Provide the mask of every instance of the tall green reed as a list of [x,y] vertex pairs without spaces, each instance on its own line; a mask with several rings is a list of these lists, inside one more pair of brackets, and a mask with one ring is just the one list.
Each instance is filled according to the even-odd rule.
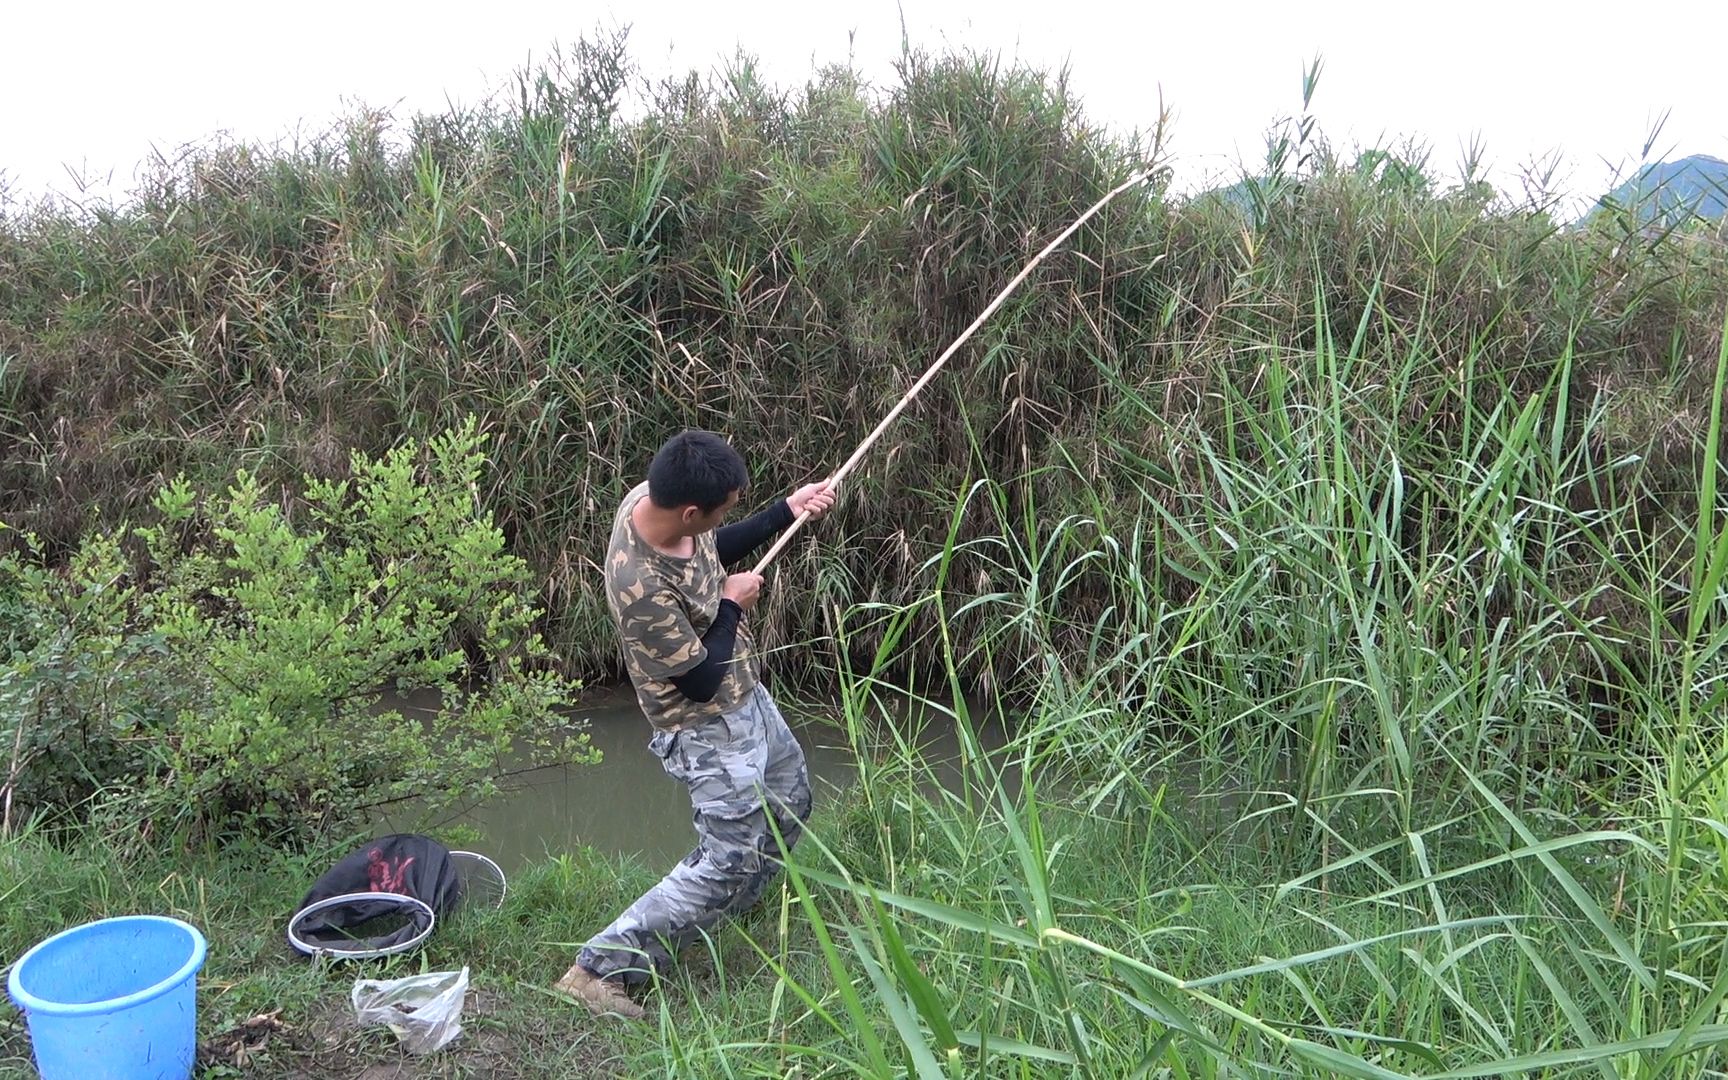
[[[817,1005],[839,996],[873,1048],[846,1066],[859,1075],[1232,1076],[1269,1068],[1316,1076],[1696,1076],[1723,1052],[1721,891],[1720,739],[1699,750],[1702,710],[1717,693],[1720,522],[1712,501],[1644,516],[1659,472],[1615,445],[1611,400],[1577,395],[1563,354],[1548,383],[1471,404],[1462,455],[1445,434],[1405,424],[1415,390],[1390,380],[1365,322],[1384,316],[1370,300],[1349,339],[1334,341],[1324,298],[1315,302],[1315,349],[1264,349],[1261,377],[1222,392],[1228,439],[1183,424],[1134,501],[1110,498],[1076,466],[1065,479],[1090,495],[1090,514],[1043,513],[1034,477],[972,480],[953,494],[946,536],[919,566],[925,590],[913,603],[857,606],[838,623],[880,645],[843,678],[841,709],[866,771],[845,819],[805,840],[790,869],[789,892],[823,942],[821,964],[777,968],[775,985]],[[893,696],[916,698],[957,725],[970,783],[947,792],[887,704]],[[837,1021],[807,1043],[829,1061],[854,1044]],[[1668,573],[1689,566],[1702,584],[1678,610]],[[1009,728],[1007,749],[989,752],[976,735],[980,717]],[[1426,365],[1435,341],[1401,341],[1405,369]],[[696,1059],[720,1052],[700,1027],[679,1036]],[[960,672],[1002,671],[982,701]],[[1715,426],[1698,442],[1701,467],[1717,470]],[[917,681],[905,654],[927,658],[934,680]],[[957,633],[966,604],[983,633]]]
[[[206,144],[144,176],[132,202],[116,208],[7,207],[0,219],[1,513],[62,544],[91,524],[135,516],[152,477],[180,472],[213,481],[240,461],[269,480],[341,472],[350,448],[374,452],[477,415],[500,449],[484,500],[544,579],[549,637],[586,674],[615,664],[590,564],[613,506],[659,440],[683,425],[722,429],[750,451],[763,495],[822,473],[834,449],[867,428],[1045,238],[1129,171],[1163,161],[1163,117],[1142,140],[1095,126],[1063,77],[977,55],[909,53],[880,88],[841,67],[815,71],[802,87],[767,87],[745,57],[713,75],[642,86],[621,37],[600,34],[554,54],[489,103],[411,118],[363,109],[323,134],[280,146]],[[924,555],[948,528],[941,497],[979,476],[1020,478],[1007,498],[1057,519],[1089,514],[1087,491],[1134,500],[1148,459],[1187,476],[1183,447],[1210,445],[1226,460],[1258,436],[1234,429],[1231,395],[1264,389],[1272,353],[1367,335],[1351,366],[1405,392],[1403,422],[1427,427],[1443,460],[1470,457],[1494,398],[1548,385],[1569,343],[1568,393],[1596,392],[1623,437],[1661,436],[1649,467],[1684,485],[1675,416],[1704,397],[1723,297],[1722,250],[1684,231],[1661,238],[1621,234],[1609,220],[1566,230],[1547,212],[1419,177],[1421,163],[1374,149],[1353,160],[1326,143],[1307,112],[1273,166],[1260,216],[1249,222],[1225,200],[1179,198],[1157,184],[1108,208],[980,337],[852,485],[859,495],[829,521],[823,553],[783,564],[794,591],[817,588],[818,604],[767,603],[761,617],[780,642],[830,635],[833,606],[915,599]],[[991,610],[987,604],[956,613],[969,637]],[[969,408],[978,439],[944,420]],[[1071,597],[1096,604],[1105,594],[1091,583]]]

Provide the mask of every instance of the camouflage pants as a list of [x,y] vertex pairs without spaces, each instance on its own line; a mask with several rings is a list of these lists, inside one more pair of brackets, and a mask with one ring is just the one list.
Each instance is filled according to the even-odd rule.
[[779,871],[779,844],[769,820],[770,812],[789,851],[811,812],[812,799],[803,752],[766,690],[759,684],[735,710],[677,732],[656,731],[648,745],[668,774],[688,786],[698,838],[697,847],[583,948],[576,961],[595,974],[635,985],[670,966],[672,955],[723,919],[752,908]]

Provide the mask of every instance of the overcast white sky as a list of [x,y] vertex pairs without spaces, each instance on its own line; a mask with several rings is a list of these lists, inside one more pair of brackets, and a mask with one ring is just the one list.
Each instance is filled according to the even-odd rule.
[[1563,186],[1585,196],[1599,193],[1614,168],[1633,168],[1653,122],[1671,113],[1652,157],[1705,153],[1728,159],[1728,0],[1617,4],[1591,16],[1589,4],[1454,0],[1445,3],[1237,2],[1172,4],[1070,0],[1032,4],[1009,0],[865,0],[861,3],[561,2],[478,0],[452,5],[316,0],[266,5],[229,2],[19,3],[0,17],[0,163],[16,197],[72,189],[66,165],[123,190],[153,145],[166,150],[217,131],[270,141],[300,125],[315,132],[354,101],[407,113],[478,99],[556,41],[570,42],[596,26],[632,25],[632,56],[648,71],[712,70],[739,45],[755,53],[772,81],[798,84],[820,63],[853,57],[865,74],[883,82],[900,41],[900,10],[916,44],[972,46],[1052,66],[1066,61],[1091,116],[1121,128],[1152,124],[1160,92],[1174,113],[1172,149],[1179,182],[1193,186],[1260,155],[1268,123],[1300,106],[1300,70],[1318,52],[1325,62],[1314,109],[1327,136],[1346,145],[1416,136],[1449,168],[1473,135],[1484,140],[1497,182],[1510,186],[1520,164],[1559,152]]

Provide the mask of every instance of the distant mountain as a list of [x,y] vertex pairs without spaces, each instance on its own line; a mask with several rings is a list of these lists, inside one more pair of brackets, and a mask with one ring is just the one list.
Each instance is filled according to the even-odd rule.
[[1646,166],[1635,176],[1616,187],[1599,201],[1598,208],[1618,208],[1633,212],[1640,223],[1667,226],[1684,216],[1693,214],[1713,221],[1728,216],[1728,162],[1706,155],[1695,155],[1675,161]]
[[1257,182],[1258,178],[1242,180],[1230,185],[1211,188],[1194,194],[1194,202],[1218,202],[1232,209],[1246,212],[1252,210],[1254,203],[1253,185]]

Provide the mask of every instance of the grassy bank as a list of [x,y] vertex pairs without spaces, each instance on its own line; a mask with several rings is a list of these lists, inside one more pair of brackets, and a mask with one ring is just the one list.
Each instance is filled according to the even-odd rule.
[[[623,891],[652,880],[642,868],[612,866],[584,850],[516,876],[507,908],[469,911],[440,927],[428,947],[414,955],[349,965],[317,965],[291,951],[284,937],[287,917],[313,880],[340,855],[293,857],[270,849],[198,854],[119,851],[95,837],[71,846],[24,837],[0,844],[0,867],[11,886],[0,922],[0,947],[9,959],[56,930],[98,917],[143,912],[177,916],[200,928],[211,945],[199,988],[200,1077],[336,1077],[417,1075],[458,1077],[630,1076],[631,1041],[619,1032],[586,1023],[566,1006],[534,989],[551,983],[569,962],[557,942],[568,940],[580,926],[605,925],[607,906],[624,900]],[[387,1030],[358,1028],[347,996],[355,978],[396,978],[423,970],[452,970],[471,967],[471,991],[458,1052],[433,1060],[425,1071],[395,1070],[404,1056]],[[8,1007],[0,1021],[0,1076],[34,1077],[22,1019]],[[252,1029],[243,1054],[235,1055],[237,1028],[263,1013],[285,1026]]]
[[[813,1016],[791,987],[811,992],[832,1011],[834,987],[809,920],[793,894],[773,897],[745,922],[686,954],[685,967],[654,999],[657,1014],[646,1028],[599,1022],[541,990],[562,972],[580,931],[600,925],[654,879],[659,869],[608,860],[584,849],[516,873],[506,906],[495,912],[470,911],[442,927],[422,953],[392,960],[321,968],[289,952],[281,935],[286,912],[329,860],[265,850],[196,855],[119,850],[98,840],[66,846],[26,837],[0,845],[5,880],[30,882],[9,896],[0,919],[0,952],[11,957],[56,930],[90,918],[143,911],[172,914],[200,927],[212,944],[200,985],[200,1041],[206,1052],[201,1077],[475,1077],[616,1076],[807,1075],[821,1070],[815,1061],[842,1050],[844,1039]],[[1222,873],[1198,877],[1193,840],[1171,820],[1152,813],[1110,823],[1068,814],[1049,823],[1097,856],[1086,889],[1107,905],[1158,903],[1167,893],[1178,921],[1203,919],[1225,936],[1206,952],[1316,939],[1305,924],[1264,926],[1254,886],[1268,861],[1244,849]],[[360,1030],[353,1022],[347,994],[355,977],[387,977],[470,966],[473,989],[464,1012],[465,1035],[442,1054],[421,1061],[405,1056],[382,1029]],[[862,852],[872,845],[870,808],[851,802],[823,807],[821,837],[839,850]],[[32,1076],[21,1017],[0,1006],[0,1076]],[[886,875],[903,887],[916,887],[932,873],[916,826],[897,839],[914,857]],[[247,1052],[235,1060],[233,1034],[246,1021],[263,1013],[287,1026],[249,1031]],[[958,873],[974,877],[1001,853],[978,853]],[[942,935],[944,953],[965,947],[964,934]],[[844,899],[831,889],[812,893],[824,907]],[[939,939],[912,943],[920,953]]]
[[[1121,768],[1037,768],[1072,732],[1073,712],[1050,712],[998,759],[972,758],[969,786],[944,791],[915,752],[894,750],[900,694],[859,674],[839,703],[865,771],[845,796],[824,801],[790,879],[753,914],[685,954],[684,963],[653,996],[646,1025],[599,1021],[544,992],[582,937],[654,880],[660,869],[579,851],[517,871],[503,909],[462,913],[415,956],[325,968],[290,954],[281,937],[286,911],[338,849],[295,856],[261,847],[187,853],[101,838],[26,836],[0,842],[0,879],[14,883],[0,908],[0,951],[11,957],[52,931],[97,916],[142,911],[174,914],[201,927],[213,946],[200,986],[204,1077],[874,1076],[999,1077],[1245,1076],[1269,1069],[1304,1076],[1720,1076],[1722,970],[1713,926],[1722,912],[1720,882],[1701,876],[1674,896],[1675,935],[1661,934],[1663,822],[1632,802],[1612,825],[1582,828],[1561,818],[1564,792],[1514,808],[1493,791],[1504,777],[1447,767],[1474,800],[1413,808],[1408,830],[1385,814],[1381,787],[1339,788],[1305,803],[1292,790],[1291,763],[1195,754],[1190,743],[1114,747]],[[468,967],[473,978],[462,1039],[430,1059],[407,1058],[387,1033],[354,1026],[346,997],[353,980]],[[0,1008],[0,1075],[27,1076],[28,1048],[16,1014]],[[1711,825],[1682,833],[1688,875],[1710,862]],[[286,1027],[249,1030],[246,1054],[233,1055],[235,1029],[262,1013]]]

